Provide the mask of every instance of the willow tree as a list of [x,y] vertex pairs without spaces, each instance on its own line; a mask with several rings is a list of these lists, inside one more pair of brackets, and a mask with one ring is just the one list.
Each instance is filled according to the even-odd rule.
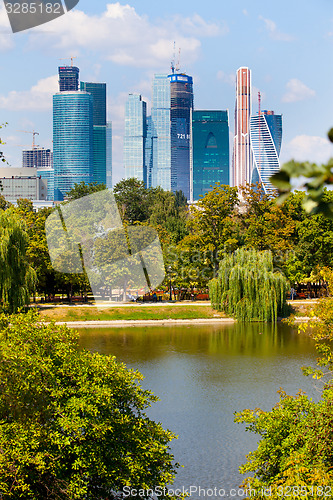
[[274,271],[272,254],[269,250],[260,252],[253,249],[239,249],[232,254],[227,256],[221,261],[217,278],[212,279],[209,284],[210,296],[213,308],[222,311],[243,321],[276,321],[278,316],[284,314],[286,305],[287,279],[279,272]]
[[34,289],[36,278],[36,274],[30,265],[27,260],[28,236],[25,230],[24,224],[20,219],[14,208],[10,208],[5,211],[0,211],[0,302],[3,309],[9,312],[16,312],[22,307],[29,303],[30,294]]

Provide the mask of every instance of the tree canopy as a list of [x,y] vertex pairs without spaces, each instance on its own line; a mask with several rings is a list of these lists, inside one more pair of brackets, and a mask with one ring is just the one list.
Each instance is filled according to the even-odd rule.
[[169,442],[175,436],[147,417],[145,410],[158,399],[150,392],[140,388],[141,374],[127,369],[113,357],[80,350],[78,344],[78,333],[67,328],[39,322],[37,315],[30,313],[10,317],[0,316],[0,376],[2,387],[0,394],[0,419],[1,423],[0,444],[0,490],[4,498],[35,500],[107,499],[120,498],[125,486],[138,489],[164,488],[172,482],[177,468],[169,451]]

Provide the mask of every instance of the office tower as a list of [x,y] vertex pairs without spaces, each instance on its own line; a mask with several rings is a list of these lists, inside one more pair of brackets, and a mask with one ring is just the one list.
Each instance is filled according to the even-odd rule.
[[249,69],[245,67],[238,68],[236,79],[236,94],[235,117],[235,131],[233,149],[232,178],[232,185],[238,187],[243,186],[247,183],[251,183],[252,163],[252,157],[250,141],[250,127],[251,105],[251,73]]
[[79,85],[79,68],[72,66],[64,66],[58,68],[59,78],[59,88],[60,92],[69,91],[78,91]]
[[106,187],[110,190],[113,186],[112,181],[112,122],[107,122],[106,131]]
[[52,168],[53,164],[53,155],[51,149],[46,149],[42,147],[34,147],[27,150],[22,150],[22,168]]
[[151,126],[152,146],[151,184],[154,187],[159,186],[166,190],[171,190],[171,139],[170,116],[170,77],[166,74],[155,74],[153,79],[152,92]]
[[153,125],[152,118],[151,116],[147,116],[147,134],[145,150],[145,162],[147,170],[147,186],[148,188],[152,187],[152,182],[153,160]]
[[134,177],[142,181],[147,185],[147,173],[145,148],[147,135],[147,127],[146,102],[142,100],[141,95],[133,94],[129,94],[125,109],[125,124],[124,147],[124,156],[125,178],[130,178]]
[[259,111],[258,115],[251,116],[250,125],[250,129],[251,145],[253,153],[253,163],[254,163],[251,182],[260,184],[265,194],[275,194],[276,190],[268,179],[280,169],[279,157],[282,139],[282,115],[277,115],[272,111]]
[[229,122],[228,111],[216,110],[195,110],[192,116],[192,144],[193,178],[193,200],[197,200],[213,189],[214,183],[219,182],[222,184],[229,185]]
[[171,189],[173,192],[178,191],[182,191],[187,199],[190,199],[190,138],[192,121],[193,97],[193,80],[190,76],[180,73],[174,73],[170,75],[170,91],[171,105],[170,109],[171,131]]
[[85,91],[91,94],[93,99],[93,180],[99,184],[107,184],[107,141],[110,140],[110,133],[107,132],[107,117],[106,94],[106,83],[96,83],[84,82],[80,81],[80,87],[81,91]]
[[66,91],[57,93],[53,97],[53,153],[54,175],[54,197],[55,201],[62,201],[69,190],[73,187],[75,183],[85,182],[87,184],[93,182],[93,99],[90,93],[82,91]]

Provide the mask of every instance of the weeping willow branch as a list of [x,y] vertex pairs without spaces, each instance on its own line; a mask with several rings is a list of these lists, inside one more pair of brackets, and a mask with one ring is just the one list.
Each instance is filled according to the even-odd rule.
[[220,264],[218,276],[209,282],[209,289],[212,307],[242,321],[265,321],[276,322],[279,315],[285,314],[286,308],[287,279],[279,272],[275,272],[273,268],[273,257],[270,251],[259,252],[255,250],[238,249],[235,253],[225,257]]

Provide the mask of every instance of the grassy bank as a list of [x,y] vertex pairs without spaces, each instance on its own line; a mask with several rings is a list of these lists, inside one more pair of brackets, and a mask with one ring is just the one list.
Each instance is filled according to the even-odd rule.
[[192,304],[187,305],[189,306],[175,307],[171,305],[159,306],[142,306],[114,307],[99,309],[96,307],[82,307],[78,306],[74,307],[68,306],[43,308],[40,312],[41,318],[47,321],[53,320],[58,321],[92,321],[96,320],[103,321],[126,320],[155,320],[178,319],[209,319],[221,317],[226,317],[222,314],[212,310],[211,306],[203,306],[197,307]]

